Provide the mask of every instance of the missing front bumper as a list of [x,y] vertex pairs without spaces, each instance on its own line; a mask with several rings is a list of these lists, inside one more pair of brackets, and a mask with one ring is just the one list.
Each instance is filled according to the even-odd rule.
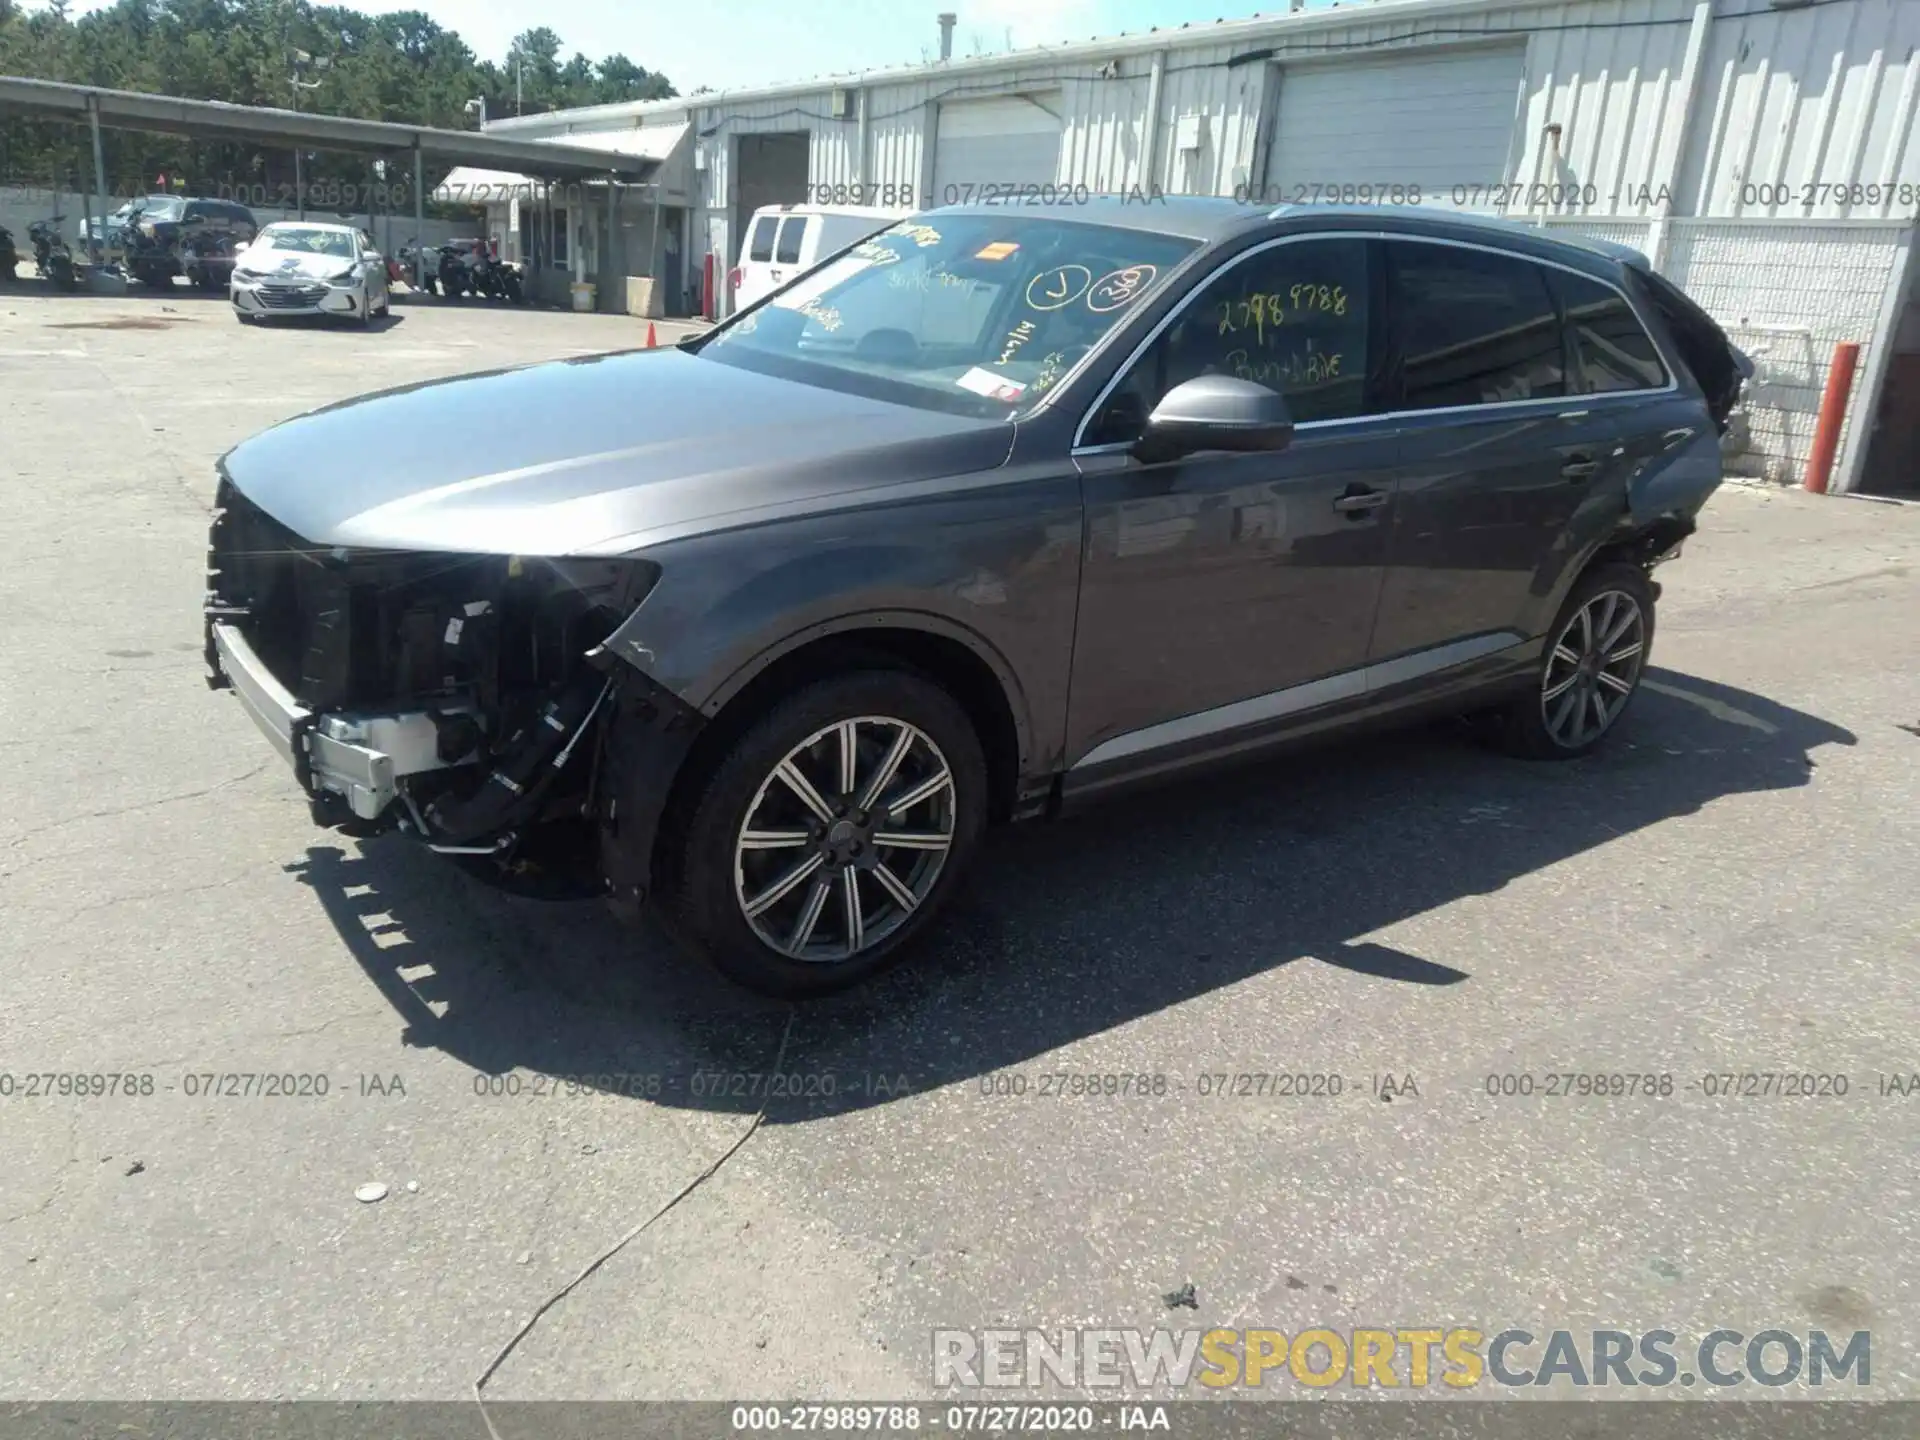
[[276,679],[237,627],[217,622],[209,626],[215,662],[254,723],[312,796],[339,795],[355,816],[364,821],[380,820],[399,795],[398,781],[408,776],[452,768],[470,757],[449,763],[440,756],[442,725],[455,711],[384,714],[317,714],[304,706]]

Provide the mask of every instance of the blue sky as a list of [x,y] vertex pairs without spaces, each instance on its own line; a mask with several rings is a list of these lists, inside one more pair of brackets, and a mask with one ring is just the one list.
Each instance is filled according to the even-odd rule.
[[[799,80],[822,74],[917,62],[937,45],[937,13],[956,12],[955,56],[1008,48],[1025,46],[1284,11],[1287,0],[710,0],[702,5],[683,0],[478,0],[348,0],[364,10],[420,9],[461,34],[483,58],[502,58],[513,35],[535,24],[551,26],[567,46],[597,58],[617,50],[650,69],[664,71],[682,93],[703,85],[721,89]],[[71,13],[100,7],[110,0],[76,0]],[[1318,9],[1329,0],[1309,0]]]

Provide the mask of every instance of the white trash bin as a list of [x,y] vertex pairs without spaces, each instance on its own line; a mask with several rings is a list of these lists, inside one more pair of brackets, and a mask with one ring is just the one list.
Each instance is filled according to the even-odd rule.
[[589,282],[575,282],[571,286],[572,309],[577,312],[592,312],[596,307],[596,284]]

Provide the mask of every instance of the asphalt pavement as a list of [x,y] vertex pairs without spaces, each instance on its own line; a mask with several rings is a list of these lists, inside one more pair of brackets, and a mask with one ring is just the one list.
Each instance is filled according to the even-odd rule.
[[[1915,1265],[1920,1000],[1920,508],[1729,486],[1664,582],[1653,671],[1622,733],[1591,760],[1547,767],[1493,757],[1446,725],[1369,740],[1124,799],[1064,823],[993,834],[969,890],[918,963],[848,996],[798,1009],[749,998],[593,905],[502,897],[398,839],[359,843],[313,829],[294,785],[232,700],[203,685],[199,610],[215,457],[280,418],[388,384],[642,343],[633,319],[402,300],[387,327],[237,326],[221,299],[56,297],[23,282],[0,293],[0,1399],[461,1399],[517,1335],[485,1393],[503,1398],[933,1397],[932,1331],[994,1327],[1351,1327],[1872,1333],[1871,1397],[1920,1399]],[[540,1307],[624,1237],[627,1243],[523,1331]],[[1761,1094],[1743,1075],[1813,1077]]]

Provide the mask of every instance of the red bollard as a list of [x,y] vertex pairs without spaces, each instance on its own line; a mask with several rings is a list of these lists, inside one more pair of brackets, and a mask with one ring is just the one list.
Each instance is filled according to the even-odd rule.
[[1824,391],[1812,448],[1804,479],[1804,490],[1816,494],[1826,494],[1860,352],[1859,343],[1841,342],[1836,346]]

